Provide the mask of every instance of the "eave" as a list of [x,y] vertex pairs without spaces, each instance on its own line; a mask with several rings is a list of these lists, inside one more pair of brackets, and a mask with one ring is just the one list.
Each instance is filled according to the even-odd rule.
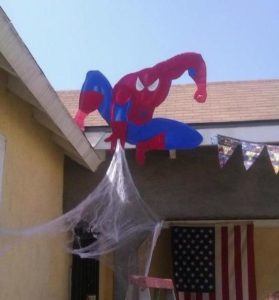
[[56,92],[51,85],[28,49],[17,33],[11,22],[8,18],[4,11],[0,7],[0,68],[6,75],[5,85],[8,90],[33,106],[34,118],[41,124],[49,129],[52,133],[53,141],[63,148],[68,155],[79,163],[94,171],[103,160],[95,151],[85,136],[76,125],[68,112],[60,100]]

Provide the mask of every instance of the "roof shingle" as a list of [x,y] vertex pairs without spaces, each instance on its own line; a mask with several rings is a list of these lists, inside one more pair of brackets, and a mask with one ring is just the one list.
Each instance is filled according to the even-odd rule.
[[[196,87],[192,84],[182,85],[174,85],[171,89],[166,101],[157,108],[155,112],[155,117],[161,117],[173,119],[188,123],[206,123],[256,121],[265,120],[279,120],[279,80],[257,80],[253,81],[223,82],[209,83],[207,88],[208,96],[207,101],[201,104],[192,99]],[[60,98],[72,116],[76,113],[78,105],[79,91],[74,90],[70,91],[63,91],[57,92]],[[101,117],[98,112],[94,112],[87,118],[85,126],[102,126],[107,124]]]

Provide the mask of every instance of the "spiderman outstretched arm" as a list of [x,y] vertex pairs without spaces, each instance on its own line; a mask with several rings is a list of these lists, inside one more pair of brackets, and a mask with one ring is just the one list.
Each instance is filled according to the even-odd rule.
[[207,96],[206,89],[206,66],[205,62],[200,54],[196,53],[188,52],[190,53],[184,53],[173,57],[165,61],[158,64],[153,67],[157,69],[159,74],[165,78],[170,81],[174,80],[180,77],[188,70],[189,75],[194,81],[196,83],[197,89],[194,95],[194,99],[200,102],[204,102]]

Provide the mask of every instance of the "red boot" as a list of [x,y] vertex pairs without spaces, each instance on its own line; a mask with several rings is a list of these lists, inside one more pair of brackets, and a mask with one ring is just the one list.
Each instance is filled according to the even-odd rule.
[[86,117],[89,114],[85,113],[79,109],[76,114],[74,118],[75,122],[82,131],[84,131],[84,121]]
[[80,94],[79,101],[79,109],[77,113],[76,114],[74,119],[76,123],[83,132],[84,129],[84,121],[87,115],[92,112],[99,108],[100,105],[103,99],[103,95],[101,93],[93,91],[89,91],[85,92],[81,92]]
[[140,142],[139,142],[136,147],[136,159],[139,165],[144,165],[145,161],[145,155],[148,151],[153,150],[161,150],[165,149],[165,138],[164,134],[160,134],[146,141]]

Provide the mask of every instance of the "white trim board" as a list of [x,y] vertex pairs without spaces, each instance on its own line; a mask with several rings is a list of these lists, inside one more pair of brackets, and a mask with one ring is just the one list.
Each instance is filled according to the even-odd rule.
[[[218,134],[238,139],[252,142],[267,143],[279,143],[279,121],[277,125],[276,123],[261,125],[240,124],[233,125],[227,124],[229,125],[203,126],[198,126],[197,130],[200,132],[203,137],[203,141],[201,146],[208,146],[217,144],[217,140],[216,138]],[[95,150],[106,150],[110,149],[110,143],[105,142],[105,139],[110,136],[111,133],[107,131],[89,131],[85,133],[88,140],[92,146]],[[135,146],[127,143],[125,145],[125,149],[135,148]]]
[[219,135],[222,135],[237,139],[251,142],[266,143],[275,143],[279,142],[279,124],[268,124],[266,125],[255,126],[243,125],[238,125],[226,127],[221,127],[203,128],[197,129],[203,137],[203,141],[201,145],[208,145],[217,144],[217,140],[214,139]]

